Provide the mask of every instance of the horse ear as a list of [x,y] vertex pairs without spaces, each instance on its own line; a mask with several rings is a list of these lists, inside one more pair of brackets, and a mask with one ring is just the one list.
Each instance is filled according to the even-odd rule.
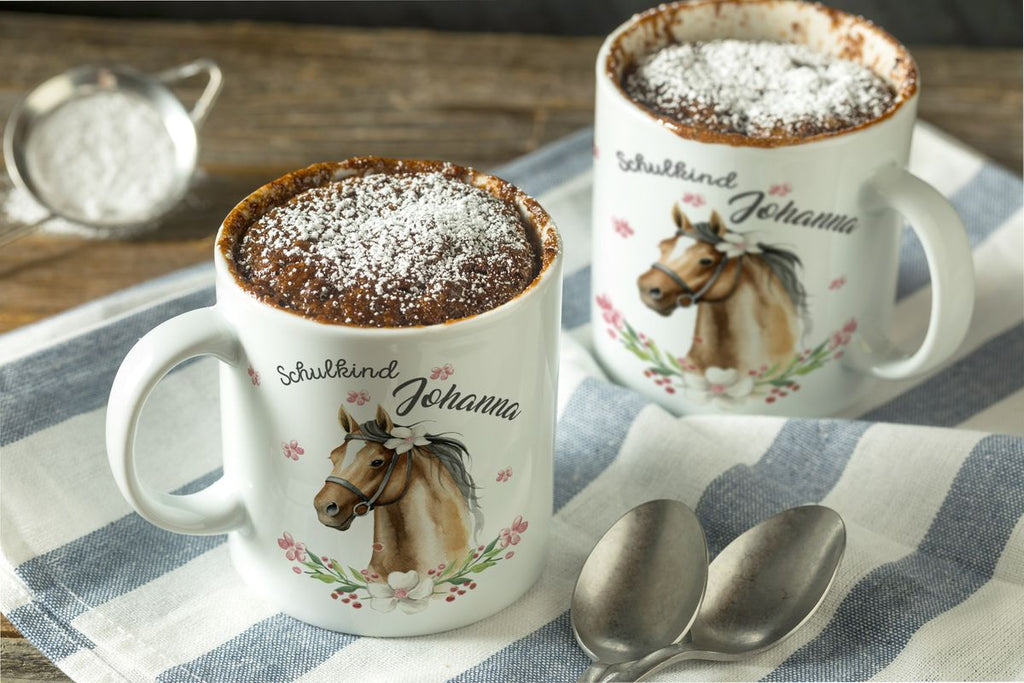
[[392,420],[382,406],[378,405],[376,416],[376,423],[382,430],[389,434],[393,431],[394,425]]
[[672,215],[674,222],[680,232],[689,233],[693,233],[693,228],[691,223],[686,215],[682,212],[678,203],[673,206]]
[[357,421],[348,414],[343,405],[340,405],[338,412],[338,419],[340,424],[345,431],[350,434],[359,433],[360,429]]
[[714,232],[720,236],[724,236],[728,229],[721,217],[715,210],[713,210],[709,222]]

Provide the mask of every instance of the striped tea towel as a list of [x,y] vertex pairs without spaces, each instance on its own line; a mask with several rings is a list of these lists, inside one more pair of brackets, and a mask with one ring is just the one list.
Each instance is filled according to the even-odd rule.
[[[135,340],[164,319],[213,302],[211,267],[195,267],[0,338],[0,411],[2,548],[0,608],[28,638],[75,680],[252,681],[557,681],[574,679],[589,663],[572,639],[567,611],[574,578],[592,545],[617,517],[635,504],[658,497],[677,498],[697,510],[714,555],[737,534],[785,507],[818,501],[839,511],[847,523],[848,548],[835,585],[812,621],[779,647],[741,663],[681,662],[658,675],[661,680],[1024,679],[1024,438],[1024,327],[1021,180],[922,124],[916,134],[911,167],[951,198],[969,228],[977,275],[978,302],[969,337],[953,361],[921,380],[886,384],[840,419],[814,420],[738,417],[673,417],[635,393],[605,381],[587,350],[590,132],[584,131],[497,171],[541,199],[563,230],[566,246],[564,328],[556,460],[554,539],[544,576],[524,599],[492,618],[456,631],[425,637],[385,640],[326,632],[284,616],[247,591],[229,565],[224,537],[182,537],[154,528],[129,510],[107,471],[104,449],[104,406],[115,369]],[[143,476],[179,492],[197,491],[219,475],[216,361],[202,360],[181,367],[162,382],[147,404],[140,433]],[[895,336],[910,346],[927,317],[930,297],[922,252],[909,235],[903,251]]]

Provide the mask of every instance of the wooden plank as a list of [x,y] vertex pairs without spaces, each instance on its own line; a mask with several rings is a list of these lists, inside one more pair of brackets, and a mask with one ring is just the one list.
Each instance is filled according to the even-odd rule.
[[5,683],[20,683],[28,681],[66,681],[70,680],[33,646],[27,642],[6,618],[0,615],[0,679]]

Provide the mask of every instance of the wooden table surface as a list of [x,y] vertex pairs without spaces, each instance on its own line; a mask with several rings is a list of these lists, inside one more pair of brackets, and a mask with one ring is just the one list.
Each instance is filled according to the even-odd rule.
[[[0,333],[126,287],[211,258],[214,232],[226,211],[246,193],[284,172],[319,161],[364,154],[445,159],[489,169],[592,123],[593,61],[601,39],[392,30],[370,30],[246,23],[132,22],[0,13],[0,119],[5,120],[19,99],[34,85],[74,65],[92,62],[126,63],[145,71],[157,71],[201,56],[215,59],[225,72],[225,86],[201,133],[200,163],[206,175],[197,191],[197,206],[180,213],[154,233],[131,240],[107,241],[38,234],[0,248]],[[1021,49],[922,47],[913,49],[923,76],[920,116],[1020,173],[1022,159]],[[1,676],[4,681],[64,679],[62,675],[3,618]],[[186,102],[194,101],[202,84],[189,84],[177,91]]]

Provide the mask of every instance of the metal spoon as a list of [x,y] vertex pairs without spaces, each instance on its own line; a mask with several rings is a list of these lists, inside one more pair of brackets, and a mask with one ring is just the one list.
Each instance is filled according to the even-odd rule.
[[773,516],[744,533],[725,548],[711,564],[706,595],[686,641],[664,647],[636,661],[621,663],[606,669],[602,681],[637,681],[675,662],[692,659],[731,661],[747,658],[775,646],[805,623],[820,605],[834,579],[845,548],[845,527],[839,514],[827,507],[810,505],[790,509]]
[[705,591],[708,571],[707,547],[702,528],[694,512],[681,502],[673,500],[654,500],[635,507],[620,518],[597,543],[582,568],[571,600],[571,618],[574,635],[583,649],[596,662],[581,676],[580,681],[596,681],[610,664],[631,662],[669,644],[679,641],[693,622]]

